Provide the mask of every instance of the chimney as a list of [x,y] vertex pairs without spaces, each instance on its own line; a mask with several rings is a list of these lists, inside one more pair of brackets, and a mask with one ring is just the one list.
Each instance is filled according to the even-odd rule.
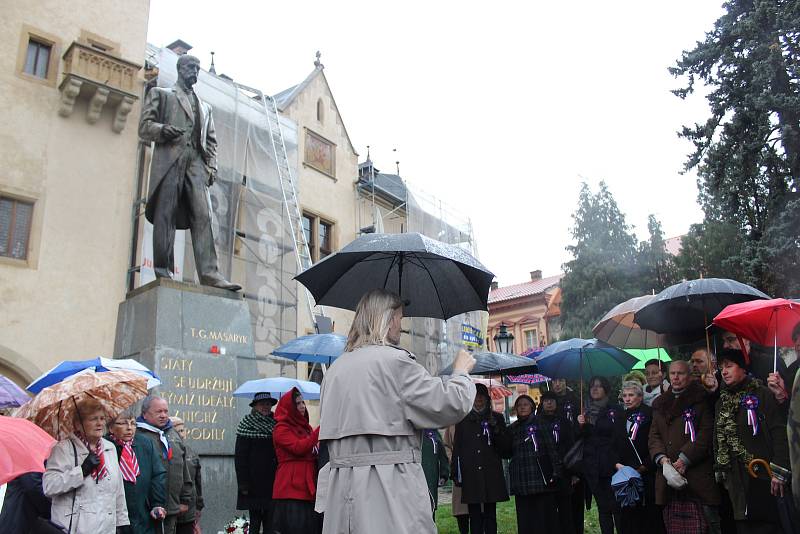
[[491,290],[495,290],[499,288],[499,284],[498,281],[495,280],[491,282]]
[[166,48],[172,51],[178,55],[183,55],[190,51],[193,47],[184,41],[179,39],[167,45]]
[[542,279],[542,271],[540,270],[535,270],[530,272],[531,281],[537,281]]

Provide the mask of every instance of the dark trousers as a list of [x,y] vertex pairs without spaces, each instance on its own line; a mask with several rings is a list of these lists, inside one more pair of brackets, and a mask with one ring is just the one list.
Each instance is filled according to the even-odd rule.
[[614,534],[614,529],[615,523],[619,526],[620,522],[620,518],[611,486],[611,477],[599,477],[597,478],[588,478],[587,482],[598,510],[598,517],[601,530],[601,534]]
[[481,503],[476,504],[468,504],[470,529],[471,534],[497,534],[496,503]]
[[470,534],[469,520],[469,516],[465,516],[461,515],[462,516],[455,516],[458,524],[459,534]]
[[571,500],[571,506],[572,522],[575,534],[584,534],[584,517],[586,497],[585,491],[586,491],[583,479],[579,479],[581,480],[573,486],[573,490],[570,498]]
[[556,506],[556,499],[554,493],[543,493],[535,495],[519,495],[515,496],[515,503],[517,519],[517,526],[518,534],[551,534],[559,532],[558,513]]
[[270,510],[269,508],[265,509],[250,509],[249,512],[250,523],[249,534],[270,534],[272,521]]
[[154,269],[157,276],[167,277],[174,268],[174,244],[177,216],[179,206],[187,213],[196,267],[199,279],[219,279],[216,250],[213,238],[210,213],[206,187],[208,174],[201,155],[194,148],[187,148],[175,164],[175,168],[166,174],[159,185],[153,217],[153,255]]
[[568,490],[561,490],[555,496],[555,505],[557,509],[558,517],[558,524],[559,528],[558,532],[562,534],[576,534],[576,529],[573,518],[572,500],[573,492]]
[[622,509],[618,516],[620,520],[618,527],[619,534],[663,534],[665,530],[663,525],[662,512],[655,504],[651,505],[628,507]]

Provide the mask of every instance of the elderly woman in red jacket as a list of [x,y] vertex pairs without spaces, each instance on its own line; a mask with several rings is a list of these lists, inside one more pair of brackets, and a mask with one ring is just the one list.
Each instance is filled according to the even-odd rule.
[[313,510],[316,493],[318,441],[319,428],[312,429],[304,400],[298,389],[294,388],[281,397],[275,411],[276,426],[273,431],[273,441],[278,464],[273,490],[273,527],[275,534],[313,534],[321,532],[321,517]]

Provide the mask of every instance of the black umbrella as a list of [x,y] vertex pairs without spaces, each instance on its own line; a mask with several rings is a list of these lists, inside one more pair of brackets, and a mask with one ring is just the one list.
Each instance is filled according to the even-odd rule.
[[396,293],[407,302],[403,313],[408,316],[446,319],[468,311],[487,310],[488,291],[494,275],[471,255],[461,248],[434,240],[417,233],[399,234],[367,234],[353,241],[341,250],[294,277],[311,292],[317,304],[355,310],[360,299],[369,289],[382,288]]
[[648,304],[635,312],[634,321],[642,328],[665,334],[675,334],[679,335],[696,334],[697,338],[701,337],[713,318],[729,305],[759,299],[769,299],[768,295],[748,285],[730,279],[708,278],[681,282],[663,290]]
[[[485,352],[472,355],[477,362],[469,374],[476,375],[498,375],[528,373],[534,373],[538,370],[535,360],[525,357],[502,353],[490,352]],[[441,375],[448,375],[452,374],[452,364],[444,370],[440,372]]]

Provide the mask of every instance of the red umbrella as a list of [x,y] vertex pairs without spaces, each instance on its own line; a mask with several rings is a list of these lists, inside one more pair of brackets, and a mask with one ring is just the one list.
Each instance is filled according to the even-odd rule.
[[793,346],[791,335],[793,329],[800,320],[800,303],[780,298],[768,300],[758,300],[729,305],[712,320],[714,324],[737,335],[762,345],[775,347],[775,357],[777,362],[777,347],[784,347]]
[[32,472],[45,472],[44,461],[49,457],[51,449],[56,441],[43,430],[31,422],[24,419],[4,416],[0,416],[0,485],[12,480],[25,473]]

